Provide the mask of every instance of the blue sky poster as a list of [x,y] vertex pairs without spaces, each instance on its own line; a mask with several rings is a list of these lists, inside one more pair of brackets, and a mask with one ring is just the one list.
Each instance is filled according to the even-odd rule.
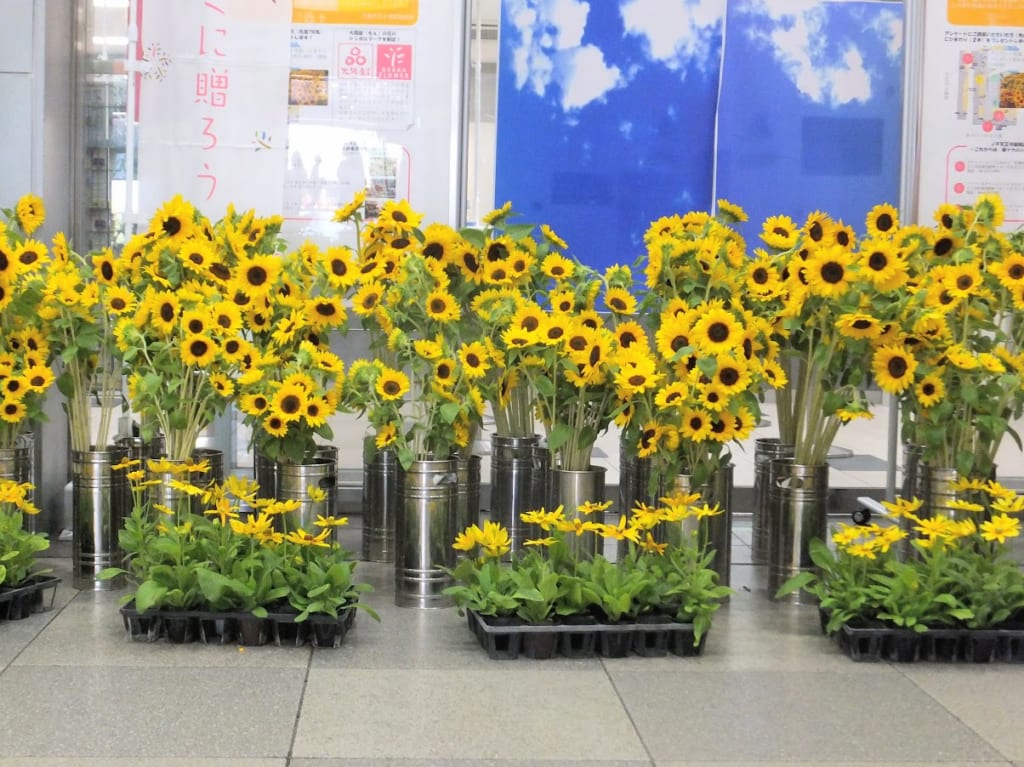
[[511,200],[523,222],[549,223],[581,261],[599,269],[615,263],[631,263],[643,252],[642,235],[650,222],[663,215],[710,207],[712,200],[715,119],[726,0],[502,0],[497,118],[496,205]]
[[715,195],[743,206],[751,220],[742,230],[752,248],[762,221],[770,215],[787,214],[801,226],[810,213],[821,210],[863,232],[866,213],[878,202],[899,203],[901,144],[903,3],[897,2],[820,2],[816,0],[729,0],[720,107]]

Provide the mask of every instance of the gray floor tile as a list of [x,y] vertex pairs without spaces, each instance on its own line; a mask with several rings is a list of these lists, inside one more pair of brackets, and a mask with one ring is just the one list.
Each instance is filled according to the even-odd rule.
[[227,667],[275,667],[306,668],[311,650],[307,647],[253,647],[241,649],[238,645],[169,644],[165,639],[154,642],[132,641],[126,631],[118,607],[118,593],[100,593],[82,592],[53,619],[38,636],[14,661],[14,665],[55,666],[131,666],[148,668],[182,666]]
[[288,759],[198,759],[194,757],[168,758],[155,757],[150,759],[134,757],[127,757],[120,759],[108,757],[72,757],[68,759],[62,759],[51,757],[18,757],[7,759],[0,757],[0,767],[287,767]]
[[267,668],[252,670],[205,668],[83,668],[15,666],[0,674],[0,722],[4,723],[3,753],[8,756],[85,757],[285,757],[288,753],[305,675],[294,670]]
[[[545,767],[585,767],[589,765],[600,765],[600,767],[649,767],[654,763],[648,760],[639,761],[604,760],[598,757],[581,759],[471,759],[401,758],[397,759],[383,758],[375,758],[370,761],[364,758],[292,759],[289,763],[289,767],[357,767],[370,764],[374,767],[536,767],[541,764]],[[1,760],[0,767],[4,767]]]
[[[720,672],[682,671],[675,673],[642,670],[626,672],[611,670],[612,680],[654,760],[730,761],[805,761],[817,763],[836,761],[907,761],[998,760],[1002,756],[909,681],[897,675],[813,672]],[[896,704],[900,716],[892,716]]]
[[[792,767],[793,761],[659,761],[655,763],[659,767]],[[840,761],[830,761],[826,762],[816,761],[812,764],[825,764],[829,767],[884,767],[889,764],[893,767],[936,767],[937,762],[933,761],[922,762],[892,761],[879,761],[871,760],[858,762]],[[1003,760],[996,761],[941,761],[941,767],[1009,767],[1009,763]]]
[[901,667],[906,677],[913,682],[996,748],[1002,755],[1011,760],[1024,761],[1024,730],[1020,725],[1020,704],[1024,697],[1024,670],[1021,666],[999,663],[988,666],[968,665],[955,665],[947,667],[925,666]]
[[[293,752],[296,757],[475,759],[517,758],[521,760],[586,759],[597,755],[606,760],[644,761],[648,756],[606,675],[601,671],[569,671],[550,666],[541,669],[521,668],[514,673],[498,674],[486,671],[397,670],[310,670]],[[359,716],[339,717],[339,695],[354,703]]]

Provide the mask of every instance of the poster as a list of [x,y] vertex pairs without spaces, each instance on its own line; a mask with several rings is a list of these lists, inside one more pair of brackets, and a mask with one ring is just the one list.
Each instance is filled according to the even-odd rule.
[[935,209],[942,203],[969,205],[982,193],[997,192],[1005,205],[1005,229],[1015,229],[1024,223],[1024,4],[999,0],[943,0],[929,3],[926,10],[922,100],[921,155],[918,219],[921,223],[931,223]]
[[783,213],[802,225],[808,215],[819,210],[863,232],[866,214],[878,203],[899,204],[902,128],[903,3],[869,1],[732,0],[729,4],[720,107],[715,198],[725,198],[743,207],[751,220],[740,228],[751,247],[756,245],[763,220]]
[[499,73],[496,205],[510,199],[526,220],[548,222],[581,260],[596,267],[630,262],[643,253],[642,236],[650,222],[661,216],[695,209],[710,210],[722,196],[744,208],[752,220],[741,229],[752,244],[764,218],[783,212],[798,220],[819,208],[860,228],[867,212],[878,202],[898,202],[901,140],[902,3],[873,1],[755,0],[503,0]]
[[136,7],[139,36],[136,50],[139,163],[138,182],[139,216],[143,224],[162,202],[180,193],[212,218],[219,218],[230,203],[241,209],[254,208],[263,216],[281,211],[286,152],[290,9],[286,3],[258,0],[138,0]]
[[523,221],[549,224],[582,262],[601,268],[614,263],[630,263],[643,252],[642,236],[647,224],[661,216],[694,208],[707,208],[712,194],[715,119],[726,0],[691,2],[652,0],[583,1],[579,0],[503,0],[502,5],[498,83],[495,205],[511,201]]

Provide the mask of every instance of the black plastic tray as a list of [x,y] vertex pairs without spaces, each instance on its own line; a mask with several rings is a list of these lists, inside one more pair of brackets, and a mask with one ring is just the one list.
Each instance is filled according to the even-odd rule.
[[1024,663],[1024,629],[971,629],[937,628],[919,632],[891,627],[853,627],[846,623],[833,636],[841,650],[856,662],[888,661],[906,663],[922,661],[953,663],[957,662],[980,663],[1000,662]]
[[[31,576],[16,587],[6,587],[0,588],[0,620],[18,620],[29,617],[29,615],[52,610],[57,584],[61,581],[57,576],[36,575]],[[50,591],[47,599],[46,591]]]

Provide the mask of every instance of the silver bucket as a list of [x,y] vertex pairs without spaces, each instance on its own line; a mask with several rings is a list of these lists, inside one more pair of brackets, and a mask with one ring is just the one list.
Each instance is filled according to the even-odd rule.
[[129,513],[132,498],[126,470],[112,471],[112,467],[130,456],[128,447],[110,446],[106,450],[84,451],[72,451],[73,577],[73,584],[76,589],[102,591],[122,586],[122,579],[99,580],[95,577],[105,568],[122,566],[123,555],[118,538],[125,515]]
[[794,445],[782,443],[779,438],[760,438],[755,440],[752,519],[751,560],[753,564],[767,564],[773,525],[778,517],[778,512],[771,507],[771,488],[774,481],[774,461],[793,457]]
[[[629,518],[638,502],[651,505],[657,500],[650,491],[651,471],[651,462],[649,458],[638,458],[624,441],[620,441],[619,512]],[[621,561],[628,551],[628,542],[624,540],[617,543],[617,560]]]
[[209,464],[209,468],[206,472],[193,474],[190,481],[200,487],[206,487],[213,483],[222,483],[224,479],[224,455],[223,450],[207,448],[198,448],[193,451],[192,457],[195,462],[206,460]]
[[[926,501],[926,489],[923,483],[923,476],[926,472],[926,468],[923,463],[924,446],[910,443],[903,443],[901,497],[908,501],[917,498]],[[913,528],[916,523],[912,520],[901,516],[899,523],[901,530],[907,533],[907,537],[900,542],[897,549],[901,559],[906,560],[911,556],[914,550],[911,541],[917,535]],[[924,502],[917,516],[927,515]]]
[[363,478],[363,504],[362,558],[366,561],[391,563],[395,558],[395,527],[398,499],[398,490],[401,479],[401,468],[394,450],[380,450],[375,452],[372,461],[364,463]]
[[[592,466],[587,471],[576,471],[553,468],[551,472],[554,495],[552,506],[563,505],[565,519],[572,520],[579,518],[585,521],[604,522],[603,516],[583,515],[578,512],[578,507],[588,502],[603,503],[605,499],[605,488],[606,468]],[[571,553],[582,558],[591,558],[597,553],[604,553],[600,550],[604,540],[594,532],[588,531],[578,535],[566,533],[566,543]]]
[[552,458],[550,450],[544,445],[538,444],[532,449],[533,466],[529,494],[532,499],[530,506],[532,510],[543,507],[549,511],[558,504],[553,502],[554,496],[554,480],[552,470]]
[[[24,438],[19,438],[18,447],[6,449],[0,449],[0,480],[11,480],[20,484],[33,483],[32,444]],[[25,515],[23,517],[23,527],[26,531],[33,532],[37,531],[36,515]],[[25,498],[29,501],[34,501],[35,494],[33,489],[27,492]]]
[[257,497],[265,499],[276,498],[277,488],[277,463],[257,450],[254,454],[254,461],[253,465],[254,479],[258,483]]
[[[147,482],[157,482],[148,486],[147,497],[151,514],[155,517],[164,512],[154,507],[158,505],[163,509],[171,510],[176,518],[182,518],[193,510],[193,497],[183,490],[172,486],[171,483],[176,480],[196,485],[197,474],[184,471],[154,471],[150,466],[150,461],[144,462]],[[179,467],[184,466],[185,462],[162,458],[157,460]]]
[[732,522],[732,495],[734,482],[732,463],[719,467],[712,473],[707,483],[697,487],[692,487],[690,474],[676,475],[673,490],[685,493],[700,493],[698,504],[719,505],[721,513],[701,519],[694,515],[675,524],[661,522],[653,534],[656,540],[677,545],[696,539],[698,544],[714,550],[715,554],[708,567],[717,573],[719,585],[730,586]]
[[[277,477],[277,488],[276,499],[283,501],[294,500],[300,503],[299,508],[283,516],[285,531],[292,531],[299,528],[312,533],[317,532],[314,524],[318,516],[329,518],[335,516],[337,488],[337,472],[336,463],[333,459],[316,458],[312,464],[292,464],[278,463],[276,471]],[[325,493],[324,500],[314,500],[309,497],[308,487],[316,487]]]
[[133,460],[143,460],[165,454],[164,440],[162,435],[155,435],[150,442],[146,443],[140,436],[128,436],[119,438],[115,441],[116,446],[128,449],[129,453],[128,457]]
[[502,525],[509,533],[511,547],[510,554],[520,553],[523,549],[523,542],[534,535],[532,528],[521,520],[521,514],[537,509],[546,504],[545,493],[546,488],[540,485],[544,480],[535,469],[536,451],[539,439],[536,435],[529,437],[503,437],[495,434],[491,436],[491,458],[490,481],[491,486],[490,519]]
[[455,460],[417,460],[403,474],[398,490],[398,515],[396,526],[395,602],[400,607],[433,608],[450,607],[454,600],[441,592],[454,582],[441,567],[455,567],[456,551],[452,547],[455,538],[456,464]]
[[[791,577],[814,567],[810,555],[810,543],[813,539],[826,540],[828,497],[828,465],[808,466],[793,463],[792,459],[780,459],[775,471],[776,479],[771,489],[773,506],[779,511],[778,525],[774,527],[769,553],[769,595],[773,598],[777,589]],[[798,589],[782,599],[794,603],[814,602],[813,598]]]
[[473,455],[467,458],[456,458],[456,492],[454,528],[456,532],[464,530],[469,526],[478,524],[480,516],[481,464],[481,457]]
[[919,468],[923,504],[921,510],[921,516],[934,517],[944,517],[955,520],[975,516],[970,512],[959,511],[952,506],[952,502],[961,498],[951,484],[958,481],[958,473],[956,469],[944,467],[938,468],[922,463]]

